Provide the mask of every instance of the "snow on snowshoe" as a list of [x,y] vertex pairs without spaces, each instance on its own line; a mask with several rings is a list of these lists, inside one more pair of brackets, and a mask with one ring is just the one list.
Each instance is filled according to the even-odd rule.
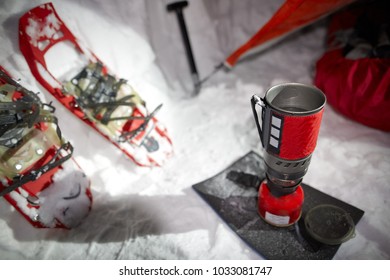
[[87,216],[91,209],[92,199],[89,180],[72,157],[73,148],[71,144],[63,139],[56,118],[53,114],[55,108],[48,104],[44,104],[35,93],[26,89],[10,77],[4,69],[0,66],[0,194],[24,216],[33,226],[41,228],[72,228],[76,226]]
[[[154,117],[162,105],[150,111],[146,108],[146,104],[126,80],[116,78],[98,58],[94,53],[80,43],[59,17],[51,2],[32,9],[20,18],[19,31],[19,42],[21,51],[26,59],[35,78],[60,102],[79,118],[92,127],[121,150],[137,164],[141,166],[161,166],[172,153],[172,143],[165,127]],[[57,43],[69,43],[74,47],[81,59],[62,77],[56,77],[48,68],[44,55]]]

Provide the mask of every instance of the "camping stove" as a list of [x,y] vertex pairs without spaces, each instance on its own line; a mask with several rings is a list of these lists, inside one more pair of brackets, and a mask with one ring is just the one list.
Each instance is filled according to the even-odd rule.
[[[254,95],[251,100],[252,109],[262,145],[264,149],[264,158],[266,179],[260,184],[258,200],[258,208],[260,216],[267,222],[273,225],[282,227],[291,225],[299,220],[304,199],[304,194],[300,184],[309,167],[311,157],[316,145],[323,111],[326,101],[325,95],[318,89],[312,86],[295,83],[287,83],[271,87],[266,93],[264,99]],[[261,126],[255,105],[261,106]]]

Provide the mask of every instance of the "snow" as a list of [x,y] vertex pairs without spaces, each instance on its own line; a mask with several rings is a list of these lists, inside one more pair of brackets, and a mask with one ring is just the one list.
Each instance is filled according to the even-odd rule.
[[69,160],[62,165],[63,168],[57,172],[53,177],[53,183],[50,187],[43,190],[40,195],[39,221],[47,227],[54,227],[57,221],[69,228],[73,228],[80,224],[89,213],[91,201],[87,194],[87,189],[90,184],[90,182],[84,173],[78,169],[77,165],[71,160]]
[[[251,150],[262,153],[249,102],[253,93],[262,96],[267,88],[278,83],[291,82],[312,83],[315,61],[322,55],[326,29],[324,20],[287,38],[272,48],[239,64],[230,72],[220,71],[207,82],[197,96],[192,95],[192,82],[175,14],[167,13],[165,6],[169,1],[118,1],[89,0],[85,1],[53,1],[57,12],[74,34],[119,76],[127,79],[146,101],[149,109],[164,103],[157,116],[167,128],[173,139],[175,154],[162,168],[139,168],[109,142],[68,112],[35,81],[18,47],[18,19],[27,10],[45,2],[40,0],[26,1],[2,0],[0,6],[0,64],[30,89],[41,92],[40,98],[53,102],[63,135],[75,147],[74,158],[90,180],[94,200],[92,210],[84,222],[74,230],[35,229],[4,200],[0,199],[0,259],[262,259],[259,255],[246,245],[190,187],[214,175]],[[363,209],[365,213],[356,230],[356,237],[341,246],[334,259],[390,259],[389,217],[390,177],[390,134],[369,128],[345,118],[326,105],[317,146],[304,181],[320,190]],[[200,77],[204,77],[269,18],[282,1],[249,0],[241,1],[210,1],[192,0],[184,12]]]

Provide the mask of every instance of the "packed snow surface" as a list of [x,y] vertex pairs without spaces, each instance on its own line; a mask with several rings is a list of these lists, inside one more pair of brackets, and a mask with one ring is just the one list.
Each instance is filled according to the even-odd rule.
[[[40,97],[47,101],[53,101],[63,134],[75,147],[74,158],[90,180],[94,199],[92,211],[81,225],[74,230],[35,229],[4,200],[0,199],[0,259],[261,259],[262,257],[245,244],[192,189],[192,185],[213,176],[251,150],[263,154],[253,118],[249,101],[253,94],[263,96],[266,89],[275,84],[286,82],[312,83],[315,61],[323,54],[326,29],[326,19],[290,36],[262,54],[247,59],[228,72],[220,71],[204,84],[199,95],[193,96],[191,77],[175,14],[166,12],[166,4],[173,1],[118,1],[89,0],[85,1],[53,1],[57,12],[73,33],[120,77],[127,79],[146,101],[149,109],[164,103],[157,117],[168,129],[174,144],[175,155],[161,168],[139,168],[99,134],[72,115],[35,81],[18,47],[18,19],[28,10],[44,2],[39,0],[25,1],[2,0],[0,4],[0,64],[24,85],[32,90],[41,92]],[[326,106],[317,146],[303,182],[366,211],[357,227],[355,238],[342,245],[336,255],[335,259],[390,259],[390,207],[390,135],[349,120],[338,113],[331,106]],[[209,73],[271,17],[283,1],[250,0],[240,1],[225,0],[213,1],[192,0],[184,11],[196,62],[202,79]],[[65,50],[63,55],[48,55],[49,65],[60,73],[66,71],[70,61]]]

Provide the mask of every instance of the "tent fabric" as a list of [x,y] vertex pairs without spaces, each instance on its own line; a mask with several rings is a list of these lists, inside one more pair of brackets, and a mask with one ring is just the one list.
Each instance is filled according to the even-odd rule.
[[[358,33],[370,34],[369,37],[375,37],[372,27],[365,26],[363,31],[356,26],[361,26],[361,21],[366,25],[373,24],[387,26],[389,21],[383,10],[378,6],[371,5],[347,10],[334,16],[330,24],[328,32],[328,44],[329,49],[318,61],[316,67],[315,85],[324,91],[327,97],[328,103],[344,115],[356,121],[368,126],[390,132],[390,58],[386,57],[375,57],[370,50],[375,50],[375,42],[373,42],[374,48],[365,49],[368,57],[363,57],[356,59],[351,58],[353,50],[355,55],[359,52],[362,56],[362,46],[366,46],[369,43],[361,38],[357,41],[356,37]],[[359,42],[352,51],[345,53],[350,47],[352,41]],[[368,14],[372,20],[365,20]],[[380,30],[382,28],[377,27],[373,30]],[[374,41],[378,40],[373,38]]]
[[230,55],[227,58],[224,63],[226,67],[231,68],[241,59],[249,55],[260,51],[266,48],[273,43],[279,40],[290,33],[300,28],[308,25],[323,17],[328,15],[345,6],[355,1],[356,0],[287,0],[264,26],[251,38]]

